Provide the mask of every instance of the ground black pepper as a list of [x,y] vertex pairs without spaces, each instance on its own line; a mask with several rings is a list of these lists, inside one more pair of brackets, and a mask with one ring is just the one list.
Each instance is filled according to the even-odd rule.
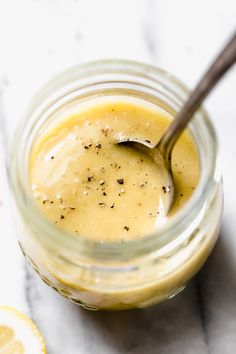
[[124,184],[124,179],[122,178],[118,179],[117,178],[117,182],[120,184]]
[[106,137],[108,133],[109,128],[108,130],[108,128],[104,128],[101,130],[102,132],[105,136]]

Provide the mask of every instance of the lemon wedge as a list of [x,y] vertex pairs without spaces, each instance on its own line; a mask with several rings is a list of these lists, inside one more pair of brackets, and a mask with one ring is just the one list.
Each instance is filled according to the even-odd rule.
[[27,316],[11,307],[5,306],[0,306],[0,354],[46,354],[46,349],[45,342],[41,334],[36,326],[33,321],[28,318]]

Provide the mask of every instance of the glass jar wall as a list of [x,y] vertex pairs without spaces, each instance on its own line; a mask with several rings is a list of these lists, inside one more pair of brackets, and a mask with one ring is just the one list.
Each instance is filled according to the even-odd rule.
[[69,234],[52,224],[42,213],[32,195],[29,178],[29,159],[33,144],[46,129],[67,114],[74,112],[83,105],[93,105],[96,100],[123,98],[134,99],[163,109],[174,116],[188,95],[188,90],[176,79],[168,73],[156,68],[132,62],[116,61],[103,61],[76,67],[66,72],[47,85],[31,102],[25,118],[16,133],[9,163],[9,177],[12,190],[14,213],[20,244],[23,252],[32,266],[46,283],[63,295],[86,308],[93,309],[123,309],[148,306],[169,298],[183,289],[187,282],[201,267],[210,253],[218,237],[222,208],[222,184],[216,168],[217,156],[216,140],[214,130],[204,110],[197,112],[188,129],[197,146],[201,167],[201,175],[197,188],[186,205],[153,233],[147,237],[123,243],[103,243],[90,241],[82,237]]

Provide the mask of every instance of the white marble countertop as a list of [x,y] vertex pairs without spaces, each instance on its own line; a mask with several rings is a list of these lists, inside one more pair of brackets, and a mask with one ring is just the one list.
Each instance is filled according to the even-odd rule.
[[201,0],[195,1],[145,0],[9,0],[0,2],[0,223],[1,227],[0,256],[0,304],[12,305],[30,315],[38,325],[46,340],[49,354],[115,354],[120,353],[151,354],[232,354],[236,352],[236,197],[235,187],[236,175],[235,157],[236,153],[235,131],[236,127],[236,67],[232,70],[207,101],[206,105],[218,133],[220,144],[220,157],[224,180],[225,206],[220,240],[206,265],[185,290],[172,300],[149,309],[116,313],[88,312],[67,301],[45,285],[27,266],[18,246],[11,218],[4,166],[7,146],[13,131],[33,93],[51,77],[69,66],[94,59],[109,58],[119,58],[132,59],[153,64],[169,70],[192,87],[210,60],[236,25],[236,0]]

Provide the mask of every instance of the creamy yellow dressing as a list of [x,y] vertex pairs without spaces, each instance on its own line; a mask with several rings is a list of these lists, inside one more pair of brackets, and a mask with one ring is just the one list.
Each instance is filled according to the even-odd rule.
[[[165,205],[168,201],[169,186],[162,172],[150,157],[131,148],[117,145],[121,138],[135,138],[156,144],[169,124],[172,117],[166,112],[133,102],[113,100],[101,102],[90,106],[79,112],[64,117],[58,124],[48,128],[46,132],[36,141],[31,154],[29,171],[33,194],[45,215],[56,225],[66,231],[98,241],[118,241],[123,242],[141,237],[155,230],[161,223],[165,222]],[[168,218],[185,204],[192,194],[199,180],[199,157],[194,143],[189,134],[185,132],[180,138],[173,151],[172,165],[175,191],[174,202]]]

